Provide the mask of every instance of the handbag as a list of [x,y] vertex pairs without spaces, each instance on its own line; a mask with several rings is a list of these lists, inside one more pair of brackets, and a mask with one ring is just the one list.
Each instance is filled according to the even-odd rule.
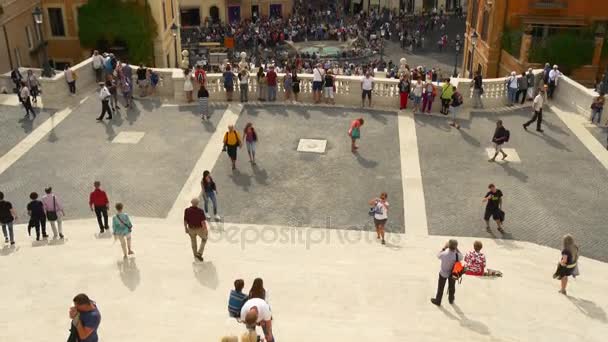
[[46,216],[49,221],[56,221],[58,218],[56,207],[55,197],[53,194],[53,211],[48,211],[46,212]]

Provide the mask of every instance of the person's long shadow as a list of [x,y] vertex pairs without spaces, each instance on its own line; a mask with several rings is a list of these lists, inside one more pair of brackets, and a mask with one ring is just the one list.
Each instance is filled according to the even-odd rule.
[[11,254],[16,253],[19,249],[19,247],[14,246],[16,245],[9,246],[7,245],[0,249],[0,256],[7,256]]
[[481,147],[481,144],[479,140],[472,136],[464,130],[462,128],[464,127],[461,127],[461,129],[457,131],[461,134],[461,135],[464,140],[464,141],[473,146],[477,147]]
[[116,136],[116,133],[113,126],[114,126],[114,123],[112,122],[113,118],[112,120],[108,120],[102,123],[105,127],[106,134],[107,136],[107,140],[111,142]]
[[251,165],[254,175],[254,177],[257,183],[260,184],[264,185],[268,185],[267,178],[268,180],[268,174],[266,170],[258,167],[256,163],[256,165]]
[[356,152],[355,155],[358,163],[363,167],[367,169],[374,168],[378,165],[378,164],[379,163],[374,160],[368,159],[364,157],[358,152]]
[[24,117],[18,121],[21,125],[21,126],[25,133],[31,133],[33,129],[34,121],[36,119],[29,119],[29,117]]
[[452,304],[452,306],[457,315],[454,315],[444,308],[440,306],[440,310],[449,318],[455,320],[459,322],[461,326],[482,335],[490,335],[490,332],[488,328],[484,323],[477,321],[468,318],[456,304]]
[[219,283],[218,278],[217,271],[215,265],[211,262],[193,262],[192,266],[193,268],[193,273],[198,282],[203,286],[212,289],[216,289]]
[[574,304],[579,311],[588,317],[593,319],[598,320],[603,323],[608,323],[608,318],[606,312],[598,305],[594,302],[580,298],[569,296],[567,296],[568,300]]
[[131,291],[135,291],[140,282],[140,272],[136,264],[135,258],[127,258],[117,262],[117,266],[121,280],[126,287]]
[[523,172],[516,169],[511,166],[509,160],[505,160],[498,163],[497,164],[501,166],[507,173],[510,176],[512,176],[516,178],[522,182],[526,183],[528,179],[528,176],[524,173]]
[[233,170],[230,176],[229,176],[235,184],[243,188],[244,191],[248,192],[251,185],[252,184],[251,179],[252,176],[248,174],[243,173],[238,169],[234,169],[236,170]]

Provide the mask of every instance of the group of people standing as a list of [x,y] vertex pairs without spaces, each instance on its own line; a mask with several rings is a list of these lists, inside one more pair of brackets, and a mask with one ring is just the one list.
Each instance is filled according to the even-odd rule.
[[19,102],[22,103],[26,112],[24,118],[29,118],[30,113],[33,119],[36,117],[36,113],[33,108],[33,104],[37,104],[39,93],[40,95],[41,86],[40,82],[32,70],[27,70],[25,78],[21,73],[18,67],[11,71],[11,79],[15,85],[15,90],[18,96]]

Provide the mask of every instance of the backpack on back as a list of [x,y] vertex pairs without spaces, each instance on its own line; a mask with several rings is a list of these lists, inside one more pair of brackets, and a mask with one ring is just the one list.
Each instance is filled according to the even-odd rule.
[[451,278],[461,283],[462,279],[462,277],[466,272],[466,268],[461,261],[458,260],[458,253],[456,253],[456,260],[453,266],[452,271]]
[[510,137],[510,132],[509,130],[505,130],[505,137],[504,141],[507,142],[509,141]]

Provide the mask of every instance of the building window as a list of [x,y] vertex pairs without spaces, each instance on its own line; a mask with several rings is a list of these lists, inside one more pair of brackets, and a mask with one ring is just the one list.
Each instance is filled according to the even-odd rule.
[[469,23],[471,27],[475,30],[477,30],[478,24],[477,26],[479,7],[479,0],[471,0],[472,2],[472,8],[471,19]]
[[166,3],[164,0],[162,3],[163,21],[164,25],[164,29],[166,32],[167,28],[167,22],[166,7]]
[[34,46],[33,36],[31,31],[31,27],[28,25],[27,24],[25,28],[26,30],[26,34],[27,42],[29,49],[32,49]]
[[52,36],[65,36],[65,30],[63,17],[63,13],[61,8],[48,8],[48,14],[51,31]]
[[174,4],[174,0],[171,0],[171,9],[172,19],[175,19]]
[[169,68],[170,66],[170,54],[167,54],[166,57],[166,67]]
[[481,38],[482,40],[487,42],[488,40],[489,20],[490,22],[489,12],[484,10],[482,20]]
[[14,49],[15,59],[18,67],[20,67],[22,66],[22,62],[19,48],[16,48]]

